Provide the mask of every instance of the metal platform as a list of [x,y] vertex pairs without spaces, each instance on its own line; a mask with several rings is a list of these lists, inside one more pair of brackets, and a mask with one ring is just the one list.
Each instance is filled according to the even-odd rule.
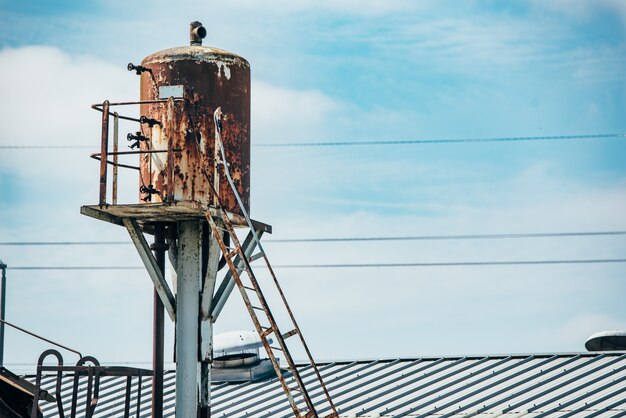
[[[122,226],[125,224],[122,220],[132,218],[142,225],[167,222],[174,222],[190,220],[206,220],[206,215],[207,211],[214,217],[218,217],[218,211],[213,207],[208,207],[197,202],[189,201],[180,201],[182,202],[168,203],[126,204],[116,205],[88,205],[82,206],[80,210],[81,214],[103,221]],[[242,215],[226,212],[230,222],[237,227],[247,227],[246,220]],[[251,220],[256,230],[268,233],[272,233],[272,226],[258,221]]]

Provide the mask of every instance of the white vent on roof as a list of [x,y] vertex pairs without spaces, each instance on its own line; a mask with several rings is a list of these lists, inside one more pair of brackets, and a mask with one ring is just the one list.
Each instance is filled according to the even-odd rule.
[[[246,352],[253,350],[258,353],[258,349],[262,346],[261,338],[256,331],[232,331],[218,334],[214,337],[213,350],[215,355],[221,355]],[[268,342],[273,343],[271,337]]]
[[626,350],[626,331],[622,330],[615,330],[613,331],[604,331],[591,335],[587,340],[584,347],[589,351],[622,351]]
[[[219,334],[214,337],[214,348],[213,369],[211,375],[211,380],[215,382],[238,382],[262,379],[275,375],[273,367],[269,359],[260,359],[259,352],[259,348],[263,345],[260,336],[254,331],[233,331]],[[271,339],[267,340],[272,343]]]

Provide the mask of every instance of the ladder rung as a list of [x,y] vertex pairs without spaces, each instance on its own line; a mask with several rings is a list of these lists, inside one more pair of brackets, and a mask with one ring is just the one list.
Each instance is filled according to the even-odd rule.
[[282,348],[278,347],[270,346],[270,349],[274,350],[283,351]]
[[282,338],[285,339],[286,339],[298,333],[298,330],[296,329],[294,329],[282,335]]
[[243,288],[247,290],[255,291],[257,290],[253,288],[248,286],[242,285]]
[[274,331],[273,327],[268,327],[270,328],[266,328],[261,334],[261,338],[265,338],[266,337]]
[[254,306],[251,305],[252,308],[256,310],[265,311],[262,307],[258,307]]
[[230,259],[232,259],[236,254],[237,256],[238,252],[236,249],[231,249],[232,251],[228,252],[230,253],[225,254],[225,258]]
[[249,257],[248,260],[250,263],[255,261],[263,257],[263,253],[260,252],[260,253],[255,254]]

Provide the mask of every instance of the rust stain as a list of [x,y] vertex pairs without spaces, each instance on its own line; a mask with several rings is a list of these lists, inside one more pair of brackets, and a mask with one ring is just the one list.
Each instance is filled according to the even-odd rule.
[[[213,180],[214,132],[213,113],[220,105],[224,113],[222,136],[231,175],[245,207],[249,212],[250,184],[250,73],[248,62],[243,58],[219,49],[201,46],[191,46],[165,50],[146,57],[140,64],[152,70],[141,75],[141,101],[158,100],[159,86],[184,85],[185,100],[174,104],[173,121],[167,121],[167,106],[160,104],[145,104],[141,106],[141,115],[158,120],[162,124],[153,126],[150,130],[150,142],[141,144],[142,150],[155,149],[167,149],[171,138],[171,148],[181,150],[168,157],[164,154],[153,154],[151,163],[149,158],[141,159],[141,176],[143,183],[151,182],[162,194],[152,196],[152,202],[169,201],[193,201],[211,205],[211,187],[205,173]],[[233,213],[242,214],[220,165],[219,186],[220,201],[226,210]],[[166,193],[169,187],[172,191],[171,196]],[[170,162],[175,165],[167,169]],[[171,179],[167,178],[171,171]]]

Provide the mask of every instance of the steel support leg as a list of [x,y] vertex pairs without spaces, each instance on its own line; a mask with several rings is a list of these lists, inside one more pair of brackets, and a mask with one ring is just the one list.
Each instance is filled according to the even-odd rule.
[[200,308],[200,351],[201,369],[200,392],[200,418],[206,418],[210,417],[210,395],[211,367],[213,356],[213,324],[208,317],[208,313],[211,308],[211,304],[215,287],[220,256],[220,250],[218,242],[210,232],[204,235],[205,242],[203,246],[205,252],[204,256],[207,257],[207,265],[201,297]]
[[185,221],[178,224],[179,233],[178,260],[176,331],[176,403],[175,418],[192,418],[197,417],[199,404],[198,399],[200,376],[200,365],[198,356],[199,298],[202,271],[201,264],[202,232],[202,224],[198,221]]
[[[163,418],[163,384],[164,362],[164,306],[157,291],[154,289],[153,306],[153,369],[152,392],[152,418]],[[165,230],[162,224],[155,225],[154,248],[156,263],[160,271],[164,276],[165,264],[165,251],[166,247],[165,240]]]
[[200,418],[210,418],[210,387],[211,363],[202,360],[201,365],[201,370],[200,393]]

